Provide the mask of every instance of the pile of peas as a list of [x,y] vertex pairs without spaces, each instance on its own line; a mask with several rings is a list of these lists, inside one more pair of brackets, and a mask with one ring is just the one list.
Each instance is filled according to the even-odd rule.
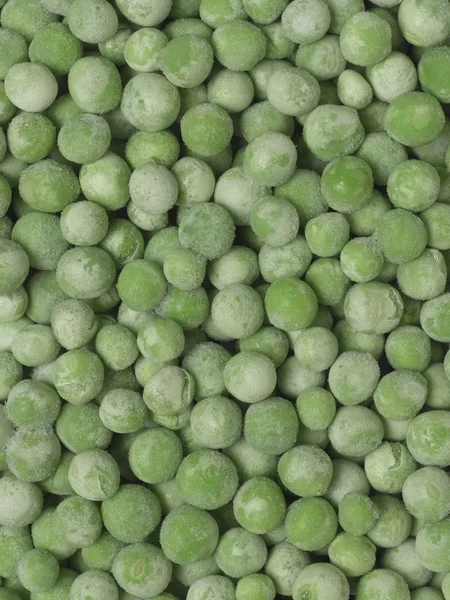
[[0,600],[441,600],[450,600],[450,161],[450,0],[0,0]]

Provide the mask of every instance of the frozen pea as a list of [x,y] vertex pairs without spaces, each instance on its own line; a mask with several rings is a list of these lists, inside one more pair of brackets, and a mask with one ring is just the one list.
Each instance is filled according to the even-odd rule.
[[93,162],[89,163],[83,165],[80,171],[80,185],[83,193],[87,199],[100,205],[109,210],[118,210],[126,205],[130,197],[128,187],[131,172],[126,162],[120,157],[109,151]]
[[299,221],[298,214],[295,208],[289,201],[272,196],[268,196],[259,200],[252,208],[250,219],[250,224],[253,231],[265,244],[276,247],[283,246],[293,240],[297,236],[299,225]]
[[187,600],[199,600],[207,594],[212,596],[217,600],[232,600],[236,598],[234,585],[232,581],[226,577],[219,575],[209,575],[195,581],[189,588],[187,596]]
[[345,295],[350,285],[350,280],[343,271],[340,263],[337,259],[331,258],[319,258],[311,264],[306,272],[305,279],[306,283],[311,287],[320,304],[326,306],[333,306],[343,301]]
[[23,373],[22,364],[14,357],[13,353],[7,350],[2,350],[0,353],[0,400],[6,400],[12,388],[22,379]]
[[413,371],[423,372],[428,367],[431,357],[431,347],[430,340],[423,330],[416,326],[411,326],[405,325],[396,329],[390,333],[386,341],[385,350],[386,356],[391,366],[395,369],[405,369]]
[[71,495],[73,491],[68,479],[68,472],[71,462],[75,456],[72,452],[63,450],[61,456],[60,463],[52,475],[39,483],[41,489],[46,492],[61,496]]
[[254,97],[254,86],[251,78],[247,73],[229,70],[230,69],[222,69],[212,76],[207,86],[208,101],[221,107],[229,113],[239,113],[245,110],[251,103]]
[[7,323],[22,318],[27,309],[28,301],[28,296],[23,286],[19,286],[18,288],[9,294],[0,295],[0,322]]
[[276,186],[284,183],[294,174],[296,159],[296,151],[293,143],[288,137],[281,133],[275,132],[267,132],[253,139],[249,144],[245,153],[244,161],[245,167],[249,173],[251,178],[258,184],[266,186]]
[[271,531],[280,525],[283,521],[286,509],[286,503],[282,492],[279,486],[273,481],[265,477],[255,477],[247,481],[240,487],[235,496],[233,502],[233,506],[234,514],[240,526],[251,533],[258,534],[263,534]]
[[136,226],[126,219],[112,219],[109,223],[107,234],[100,243],[101,248],[106,251],[113,259],[118,268],[124,267],[127,263],[141,258],[144,252],[144,239],[142,234]]
[[183,412],[191,404],[194,394],[194,383],[193,379],[188,372],[176,366],[167,365],[163,367],[149,380],[144,389],[144,401],[149,408],[161,418],[175,416]]
[[379,548],[388,548],[395,547],[404,542],[408,537],[411,529],[412,519],[410,514],[409,514],[400,500],[392,496],[385,494],[381,494],[371,497],[379,511],[379,516],[373,528],[367,533],[367,537]]
[[248,142],[263,134],[270,132],[277,132],[288,136],[292,135],[294,128],[293,118],[289,115],[285,115],[272,105],[268,100],[257,103],[249,107],[243,112],[239,118],[239,134]]
[[58,262],[61,257],[68,249],[69,245],[62,236],[60,228],[60,220],[57,216],[34,211],[23,216],[17,220],[12,232],[11,239],[17,243],[26,251],[30,261],[30,266],[37,269],[50,271],[56,269]]
[[378,448],[366,456],[364,465],[367,478],[374,489],[380,492],[395,494],[400,492],[405,481],[417,467],[417,464],[404,444],[396,443],[383,442]]
[[395,571],[388,569],[377,569],[365,574],[359,581],[357,585],[357,597],[361,600],[368,600],[377,596],[380,600],[387,600],[395,597],[396,600],[409,600],[410,594],[407,584],[403,577]]
[[310,44],[322,38],[330,26],[331,18],[327,3],[320,0],[296,0],[288,5],[283,12],[281,19],[283,29],[287,37],[294,42],[301,45]]
[[408,146],[415,146],[433,141],[441,132],[444,125],[444,114],[438,100],[429,94],[422,92],[409,92],[394,99],[389,106],[386,113],[386,130],[389,135],[397,141]]
[[201,0],[199,10],[200,18],[211,27],[214,29],[225,23],[233,21],[237,19],[245,19],[247,15],[241,0],[226,0],[224,3],[216,0]]
[[84,111],[88,113],[102,114],[111,111],[117,107],[120,101],[122,90],[122,86],[119,73],[115,65],[110,61],[100,56],[85,56],[75,62],[71,68],[68,77],[69,93],[77,105]]
[[267,292],[265,299],[265,307],[271,324],[283,330],[291,331],[304,328],[311,324],[317,313],[317,298],[310,286],[306,283],[302,281],[286,278],[288,279],[280,279],[271,284]]
[[210,259],[218,258],[230,250],[234,238],[235,230],[234,224],[230,215],[223,207],[210,203],[202,203],[195,206],[182,216],[180,224],[179,235],[182,246],[186,247]]
[[111,133],[110,128],[106,120],[102,117],[98,115],[86,114],[74,117],[65,123],[60,130],[58,136],[58,147],[61,153],[66,159],[76,163],[82,164],[95,161],[102,157],[107,151],[111,141]]
[[115,276],[115,268],[114,263],[109,254],[100,248],[88,247],[77,247],[69,250],[64,253],[58,263],[57,270],[57,281],[62,290],[71,298],[86,300],[96,298],[108,290],[112,284]]
[[216,522],[210,513],[185,503],[184,505],[172,510],[164,520],[161,527],[160,542],[165,555],[174,563],[178,565],[188,565],[211,556],[216,548],[219,537],[219,530]]
[[21,172],[26,168],[27,164],[15,158],[11,153],[7,152],[2,162],[0,162],[0,174],[7,180],[9,184],[12,188],[16,188],[18,186]]
[[59,565],[56,559],[50,552],[43,550],[33,549],[22,556],[19,562],[17,570],[19,580],[24,587],[32,593],[43,592],[50,590],[55,584],[58,578],[59,572]]
[[359,112],[360,119],[367,134],[374,133],[379,133],[385,131],[385,115],[389,104],[374,99],[371,104],[370,104]]
[[7,211],[11,204],[12,194],[11,187],[8,182],[4,177],[0,175],[0,214],[2,219],[5,216]]
[[344,406],[339,408],[333,421],[329,428],[330,442],[333,448],[343,456],[348,457],[356,457],[365,456],[377,448],[380,444],[383,438],[383,425],[378,415],[364,406]]
[[190,34],[174,38],[162,49],[160,58],[159,65],[163,73],[169,81],[178,87],[187,88],[195,87],[201,84],[208,76],[212,68],[214,56],[210,44],[201,36]]
[[248,443],[245,437],[241,437],[231,446],[224,449],[224,453],[230,457],[235,465],[241,480],[247,480],[256,477],[272,477],[276,474],[277,458],[275,455],[266,454],[255,449]]
[[61,232],[64,238],[70,243],[77,246],[88,246],[95,245],[101,241],[106,235],[108,228],[108,218],[105,209],[97,203],[84,200],[69,205],[62,211],[60,222]]
[[426,402],[426,406],[433,408],[446,408],[450,401],[450,382],[445,373],[445,369],[448,359],[443,363],[435,363],[430,365],[423,373],[428,383],[428,396]]
[[[175,476],[182,459],[182,448],[181,443],[175,433],[161,428],[156,428],[140,433],[133,442],[130,448],[129,459],[131,469],[140,480],[153,484],[159,483],[170,480]],[[154,459],[158,456],[158,460]]]
[[287,451],[280,459],[278,465],[278,474],[284,486],[296,496],[305,497],[321,496],[325,493],[330,483],[332,475],[332,465],[331,460],[323,450],[314,446],[297,446]]
[[388,24],[376,14],[368,12],[359,12],[346,21],[341,31],[340,38],[340,45],[344,58],[355,65],[368,66],[378,63],[390,53],[392,48],[391,41],[391,30]]
[[266,39],[262,31],[255,25],[242,20],[236,20],[236,21],[225,23],[219,26],[214,32],[212,38],[212,44],[216,59],[225,67],[234,71],[248,71],[258,63],[264,57],[266,50]]
[[448,250],[450,247],[450,237],[448,234],[448,228],[450,221],[450,205],[441,202],[437,202],[425,210],[420,216],[425,225],[428,236],[428,247],[435,248],[441,250]]
[[55,305],[51,314],[51,323],[52,329],[56,338],[61,345],[68,350],[74,350],[82,347],[91,341],[97,332],[98,326],[98,321],[92,308],[81,300],[69,299],[61,302]]
[[286,515],[285,524],[288,541],[301,550],[308,551],[320,550],[326,546],[334,539],[337,529],[337,516],[332,506],[324,498],[301,498],[291,504]]
[[168,213],[164,213],[159,215],[151,215],[143,211],[139,208],[130,200],[127,205],[127,214],[128,218],[135,226],[144,231],[154,232],[165,228],[168,224]]
[[[158,498],[152,491],[141,485],[127,484],[121,486],[113,496],[102,501],[101,512],[104,525],[113,538],[123,543],[134,543],[143,541],[147,536],[153,532],[160,522],[161,518],[161,507]],[[130,510],[134,515],[133,520],[129,518]]]
[[447,196],[447,179],[443,177],[443,173],[440,169],[445,165],[446,153],[448,147],[448,143],[450,139],[450,122],[446,121],[440,134],[431,142],[414,147],[413,152],[419,159],[429,163],[437,169],[441,179],[441,189],[439,195]]
[[319,387],[311,387],[302,391],[299,395],[296,401],[296,406],[300,422],[309,429],[315,431],[319,431],[327,428],[332,422],[336,412],[336,403],[332,394],[328,391]]
[[339,254],[342,249],[349,239],[350,227],[346,217],[339,213],[333,212],[329,212],[317,216],[308,221],[305,228],[305,235],[308,245],[313,253],[320,257],[331,257]]
[[437,522],[426,523],[418,532],[416,538],[416,550],[423,566],[432,571],[439,573],[447,572],[449,568],[448,549],[450,541],[449,519],[444,519]]
[[418,217],[403,209],[394,209],[381,216],[379,220],[375,235],[383,253],[390,262],[401,265],[409,262],[420,256],[425,248],[427,241],[427,232],[424,224]]
[[21,63],[27,59],[27,45],[23,35],[12,28],[8,28],[4,21],[4,15],[2,21],[3,28],[0,34],[0,47],[1,51],[0,68],[0,79],[4,80],[10,68],[17,63]]
[[431,339],[440,342],[446,342],[450,341],[450,324],[448,321],[448,305],[450,301],[450,294],[446,293],[425,302],[421,310],[420,317],[420,321],[422,328]]
[[295,65],[310,72],[319,82],[330,80],[338,77],[344,70],[346,66],[346,61],[341,51],[339,37],[334,35],[325,35],[319,40],[309,44],[299,46],[295,56]]
[[58,439],[51,429],[43,427],[20,427],[10,439],[6,451],[6,460],[8,468],[15,476],[24,481],[31,482],[41,481],[47,478],[55,471],[61,456],[61,447]]
[[129,367],[134,363],[139,354],[136,338],[132,332],[124,326],[116,324],[107,324],[102,327],[97,334],[95,342],[95,349],[98,355],[106,366],[114,371],[120,371]]
[[242,352],[255,352],[266,356],[272,360],[276,368],[280,366],[287,357],[289,345],[287,335],[275,327],[271,326],[263,326],[256,332],[249,336],[238,341],[238,349]]
[[85,404],[97,396],[102,389],[104,378],[104,369],[102,363],[96,354],[85,349],[76,349],[65,353],[58,358],[55,364],[53,377],[58,392],[64,399],[73,404]]
[[51,314],[55,306],[67,299],[67,297],[62,291],[57,283],[55,271],[36,271],[28,280],[26,288],[28,297],[27,316],[36,323],[47,325],[51,323]]
[[378,277],[382,272],[384,265],[384,261],[382,253],[375,237],[362,237],[353,239],[346,244],[342,250],[340,257],[341,266],[344,273],[351,280],[359,283],[370,281]]
[[117,283],[117,290],[120,298],[125,303],[127,307],[140,312],[151,310],[157,307],[164,296],[166,292],[167,285],[161,268],[154,263],[149,262],[142,259],[138,259],[130,262],[125,265],[120,274]]
[[301,277],[305,272],[311,263],[312,255],[311,251],[304,237],[299,234],[289,243],[279,247],[275,247],[264,244],[259,252],[259,265],[261,274],[266,282],[271,283],[278,279]]
[[263,571],[270,577],[274,584],[276,592],[284,596],[289,596],[291,593],[292,586],[301,570],[307,566],[310,562],[308,554],[287,541],[283,541],[274,545],[269,551],[268,557]]
[[169,0],[160,0],[151,6],[141,2],[133,2],[130,0],[119,0],[117,6],[120,12],[131,22],[142,27],[152,27],[161,23],[167,18],[171,10],[172,4]]
[[276,592],[274,584],[270,578],[266,575],[260,574],[258,573],[249,575],[239,580],[236,589],[236,600],[252,600],[257,597],[263,600],[274,600]]
[[334,34],[338,34],[340,33],[345,22],[355,14],[364,10],[364,5],[362,0],[327,0],[328,8],[330,12],[331,20],[329,31]]
[[252,448],[263,453],[276,455],[282,454],[294,446],[298,430],[298,419],[294,406],[286,399],[277,397],[273,397],[257,403],[250,406],[245,415],[244,422],[244,435],[247,441]]
[[158,317],[153,317],[148,320],[140,330],[138,334],[138,345],[141,352],[145,357],[149,357],[158,358],[163,361],[168,361],[178,357],[182,352],[184,344],[184,336],[181,328],[177,323],[170,319],[165,319]]
[[261,569],[265,563],[267,556],[267,549],[262,537],[251,533],[240,527],[236,527],[230,529],[222,535],[219,541],[215,555],[218,566],[224,573],[230,577],[239,578],[255,573]]
[[91,44],[98,44],[106,41],[111,38],[116,34],[118,26],[118,19],[117,14],[113,7],[105,0],[94,0],[92,3],[85,0],[74,0],[69,9],[67,17],[68,25],[71,31],[77,38],[83,42]]
[[64,404],[56,422],[56,431],[59,438],[68,449],[76,453],[93,448],[97,448],[104,449],[110,444],[112,436],[112,432],[105,427],[100,420],[98,407],[93,403],[89,403],[82,405]]
[[371,196],[373,191],[373,179],[370,167],[365,161],[359,158],[350,156],[345,156],[336,159],[327,165],[322,175],[321,186],[322,192],[329,206],[334,210],[344,213],[350,213],[362,207],[368,200]]
[[[43,111],[49,107],[56,98],[58,90],[58,84],[53,74],[46,66],[36,63],[29,63],[23,62],[15,64],[9,68],[5,78],[5,91],[7,96],[15,106],[22,110],[34,113]],[[24,91],[24,85],[26,85],[26,91]]]
[[368,496],[364,494],[356,492],[350,492],[344,496],[339,504],[338,511],[338,517],[340,526],[348,533],[357,536],[365,535],[374,525],[378,517],[379,512],[376,506]]
[[237,246],[232,248],[228,253],[219,258],[212,260],[208,268],[208,277],[210,281],[216,289],[223,289],[229,285],[240,283],[248,285],[252,284],[258,276],[259,272],[257,256],[253,250],[244,246]]
[[320,387],[324,385],[326,378],[326,373],[322,372],[316,372],[301,366],[295,356],[289,356],[278,370],[278,377],[277,384],[282,394],[294,401],[303,390],[312,387]]
[[2,504],[2,513],[0,517],[0,524],[5,527],[10,527],[15,529],[24,527],[34,522],[41,513],[43,504],[43,496],[41,491],[38,486],[33,483],[23,481],[19,479],[11,473],[5,473],[0,481],[0,496]]
[[411,591],[411,600],[443,600],[444,596],[442,595],[441,591],[435,588],[427,586],[424,586]]
[[242,413],[238,405],[230,399],[220,396],[212,396],[202,400],[195,405],[190,417],[190,423],[194,440],[202,446],[213,449],[217,449],[230,447],[240,438],[242,431],[243,418]]
[[153,28],[142,28],[132,33],[125,43],[124,54],[125,61],[134,71],[141,72],[152,72],[158,69],[162,50],[164,49],[168,42],[167,36],[160,30]]
[[59,352],[60,346],[53,334],[51,328],[45,325],[33,324],[22,328],[15,336],[12,345],[12,352],[15,358],[22,364],[28,367],[32,367],[44,364],[55,359]]
[[154,132],[148,131],[137,131],[130,136],[125,147],[125,156],[130,166],[134,169],[136,169],[150,162],[154,162],[170,169],[175,163],[179,157],[180,147],[178,140],[170,131],[158,131]]
[[90,546],[100,536],[102,525],[100,511],[96,504],[93,502],[78,496],[70,496],[62,501],[57,507],[55,513],[55,523],[60,530],[63,539],[67,542],[79,548]]
[[34,37],[29,47],[29,55],[31,63],[38,63],[43,65],[49,69],[55,76],[60,76],[67,75],[75,62],[82,57],[83,46],[80,40],[76,38],[66,25],[61,23],[50,23],[38,31]]
[[29,259],[25,251],[16,243],[6,238],[0,238],[0,272],[2,276],[2,281],[0,285],[0,293],[7,294],[14,292],[24,281],[28,274],[29,268]]
[[435,466],[446,467],[450,462],[450,437],[449,420],[447,417],[447,412],[442,410],[433,410],[416,416],[411,422],[408,430],[406,439],[409,450],[415,459],[421,464],[427,466]]
[[420,212],[430,207],[437,199],[440,187],[440,178],[435,168],[431,165],[423,161],[415,160],[407,160],[398,165],[390,174],[387,186],[387,192],[391,201],[396,207],[401,208],[415,212]]
[[91,449],[78,453],[71,462],[68,473],[68,478],[70,485],[76,494],[89,500],[101,501],[111,497],[118,491],[120,479],[119,467],[113,457],[104,450],[96,449]]
[[94,595],[99,600],[118,600],[119,596],[119,591],[116,583],[110,574],[100,570],[94,569],[89,569],[77,577],[72,584],[70,591],[70,595],[73,600],[88,600]]
[[369,82],[373,88],[375,97],[381,101],[390,103],[396,98],[406,93],[414,91],[417,85],[417,76],[416,67],[409,57],[399,51],[394,51],[380,61],[373,65],[368,67],[366,75]]
[[433,94],[441,102],[447,103],[450,99],[450,92],[448,85],[446,74],[449,68],[450,54],[446,46],[439,47],[427,49],[420,60],[418,67],[418,73],[420,82],[422,87],[425,92]]
[[22,171],[20,175],[19,189],[20,195],[34,210],[51,213],[62,211],[65,207],[76,199],[80,191],[80,187],[78,181],[74,172],[70,166],[56,162],[52,159],[47,159],[37,162],[29,166]]
[[176,179],[166,167],[151,162],[134,170],[130,177],[129,187],[131,199],[136,206],[145,212],[152,214],[162,214],[168,211],[177,202],[178,186]]
[[33,543],[36,549],[40,549],[49,551],[59,560],[64,560],[72,556],[76,552],[76,547],[68,542],[63,537],[62,532],[55,528],[55,507],[50,507],[43,510],[41,514],[34,520],[31,530]]
[[359,577],[371,571],[375,565],[376,557],[376,548],[365,536],[358,536],[347,533],[339,533],[331,543],[328,548],[328,553],[331,563],[339,568],[348,577]]
[[352,154],[361,144],[364,138],[364,132],[357,112],[353,109],[348,107],[331,105],[323,105],[316,108],[309,116],[305,124],[303,135],[306,143],[315,156],[323,160],[332,160],[342,155]]
[[183,116],[181,120],[181,136],[183,141],[188,148],[201,156],[210,157],[224,150],[230,142],[233,132],[233,124],[231,118],[225,110],[217,105],[205,103],[190,108]]
[[427,395],[427,383],[424,377],[418,373],[404,370],[399,370],[383,376],[378,384],[376,389],[373,395],[376,407],[379,413],[386,418],[399,421],[412,419],[421,409],[425,402]]
[[348,69],[339,74],[337,86],[337,91],[339,99],[344,105],[351,107],[357,110],[361,110],[371,103],[373,96],[373,92],[371,86],[361,74],[354,70]]
[[205,342],[197,345],[189,352],[185,355],[182,365],[193,378],[195,383],[195,396],[198,400],[224,393],[226,389],[224,381],[224,368],[231,356],[227,350],[221,346],[212,342]]
[[447,474],[442,470],[436,467],[426,466],[410,474],[403,484],[402,493],[403,500],[407,509],[414,517],[429,522],[440,521],[448,516],[448,509],[450,494],[450,480]]
[[236,469],[232,461],[226,456],[215,450],[206,449],[196,451],[184,458],[177,472],[176,479],[178,487],[184,500],[199,508],[210,510],[223,506],[231,500],[236,492],[238,485],[238,477]]
[[110,571],[115,558],[124,545],[125,544],[116,539],[108,532],[104,531],[91,546],[81,549],[80,553],[80,557],[87,567],[93,569],[99,569],[103,571]]
[[203,324],[208,316],[209,310],[209,301],[208,296],[204,288],[200,287],[190,291],[184,291],[171,286],[157,309],[157,314],[164,318],[168,318],[172,319],[182,327],[185,331],[191,331],[199,327]]
[[327,491],[324,496],[333,506],[338,507],[344,496],[349,493],[358,493],[368,495],[370,490],[370,486],[364,471],[361,466],[351,460],[339,458],[332,460],[333,466],[333,474],[332,479]]
[[57,393],[49,386],[42,382],[26,379],[20,382],[11,389],[5,406],[8,419],[17,427],[30,426],[40,426],[51,425],[56,419],[60,410],[60,399]]
[[211,309],[211,316],[221,332],[232,339],[241,339],[256,332],[262,324],[264,311],[262,301],[258,293],[249,286],[242,284],[232,284],[217,293],[212,302]]
[[351,406],[362,403],[372,396],[379,380],[380,374],[379,366],[373,356],[367,352],[348,351],[342,353],[332,365],[329,372],[328,381],[331,392],[341,404]]
[[4,126],[16,115],[17,109],[7,96],[5,90],[4,82],[0,80],[0,126]]
[[375,184],[386,186],[391,175],[403,162],[407,161],[408,156],[406,150],[403,145],[394,140],[384,132],[374,132],[367,135],[357,152],[357,156],[365,161],[371,169]]
[[338,342],[334,335],[327,329],[320,327],[311,327],[299,333],[294,343],[294,352],[301,366],[319,372],[329,369],[338,356]]
[[292,587],[292,596],[294,600],[301,600],[302,595],[311,591],[318,596],[317,598],[323,597],[329,600],[342,600],[348,597],[350,592],[350,588],[347,579],[342,571],[334,565],[325,563],[316,563],[312,565],[308,565],[303,569],[300,572]]
[[52,122],[48,118],[43,115],[34,113],[23,113],[13,118],[9,125],[7,135],[8,146],[9,150],[14,157],[24,162],[31,163],[44,159],[50,152],[54,146],[56,137],[55,128]]
[[407,0],[405,4],[399,8],[398,16],[398,20],[401,31],[406,40],[410,43],[420,47],[424,46],[426,47],[438,45],[444,41],[448,35],[450,23],[450,10],[446,3],[441,0],[433,0],[429,3],[425,3],[415,0]]
[[[112,568],[112,573],[116,581],[120,587],[130,594],[150,598],[156,596],[165,590],[171,579],[172,573],[172,564],[164,555],[161,549],[148,543],[138,543],[127,546],[121,550],[114,561]],[[136,564],[142,567],[136,573]]]
[[381,334],[389,332],[396,328],[399,323],[403,310],[403,303],[400,294],[393,287],[388,284],[377,282],[369,282],[367,283],[355,284],[346,295],[344,308],[347,321],[353,328],[362,333]]
[[132,390],[119,389],[114,390],[110,390],[102,399],[99,412],[100,418],[105,426],[112,431],[116,433],[129,433],[140,430],[144,426],[148,419],[148,412],[144,403],[141,395]]
[[204,161],[190,157],[184,157],[176,162],[172,167],[171,171],[177,182],[178,188],[177,205],[191,207],[199,203],[208,202],[211,198],[214,191],[215,182],[215,178],[211,169]]
[[274,107],[284,114],[295,116],[301,115],[309,112],[315,108],[319,102],[320,88],[316,79],[307,71],[293,67],[277,70],[270,78],[267,85],[267,91],[268,99]]

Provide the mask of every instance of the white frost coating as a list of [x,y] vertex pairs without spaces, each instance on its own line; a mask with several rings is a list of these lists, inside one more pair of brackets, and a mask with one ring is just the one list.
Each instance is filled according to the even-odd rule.
[[155,163],[149,163],[133,171],[130,180],[129,187],[131,199],[137,207],[147,213],[155,215],[164,214],[173,207],[177,200],[178,194],[178,185],[176,180],[170,171],[163,166]]
[[43,65],[32,63],[19,63],[11,67],[6,75],[4,83],[6,94],[13,104],[23,111],[32,112],[41,112],[47,109],[55,100],[58,92],[58,85],[56,79],[49,69]]
[[314,42],[323,37],[330,25],[331,19],[330,13],[327,4],[321,0],[295,0],[287,6],[282,15],[281,20],[285,35],[292,41],[299,44],[308,44]]
[[448,36],[450,32],[450,5],[448,0],[404,0],[400,6],[398,14],[398,22],[402,33],[406,40],[415,46],[424,47],[437,45],[445,40]]

